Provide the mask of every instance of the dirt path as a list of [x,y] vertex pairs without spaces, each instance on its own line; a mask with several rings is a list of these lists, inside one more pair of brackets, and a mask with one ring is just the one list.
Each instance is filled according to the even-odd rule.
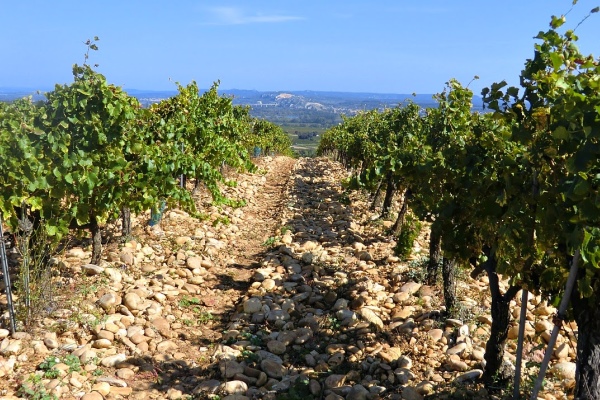
[[[287,157],[264,158],[258,161],[259,173],[254,175],[244,175],[237,177],[241,185],[237,188],[247,189],[247,205],[232,213],[240,215],[239,220],[235,222],[236,235],[228,240],[226,251],[215,256],[216,266],[212,271],[218,281],[208,280],[206,284],[208,298],[216,300],[211,302],[211,313],[225,316],[232,311],[246,293],[251,282],[251,277],[262,261],[267,248],[264,243],[277,236],[281,227],[281,216],[286,198],[286,194],[290,175],[296,160]],[[238,191],[231,196],[242,194]]]

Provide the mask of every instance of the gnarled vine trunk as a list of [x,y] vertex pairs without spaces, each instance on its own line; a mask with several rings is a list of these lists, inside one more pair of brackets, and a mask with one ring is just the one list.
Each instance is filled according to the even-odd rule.
[[444,257],[443,259],[442,268],[444,295],[445,304],[446,308],[446,312],[450,318],[456,318],[456,264],[455,260]]
[[131,236],[131,211],[128,207],[124,207],[123,206],[121,215],[122,219],[122,230],[121,228],[122,240]]
[[394,224],[391,229],[392,235],[397,236],[402,233],[402,228],[404,224],[408,210],[408,207],[412,193],[410,189],[407,189],[403,196],[403,203],[400,211]]
[[397,187],[397,182],[393,178],[392,174],[388,173],[386,180],[387,184],[386,189],[386,193],[383,204],[381,216],[384,218],[388,217],[391,207],[394,195],[396,191]]
[[576,381],[575,399],[600,399],[600,306],[597,302],[593,303],[588,299],[581,299],[578,292],[574,291],[571,299],[578,328],[576,371],[577,383]]
[[496,271],[497,261],[492,253],[488,250],[485,252],[488,258],[483,267],[488,274],[491,297],[492,301],[491,310],[492,322],[490,336],[486,344],[486,348],[485,357],[486,365],[483,377],[484,384],[489,387],[495,380],[499,376],[505,375],[501,370],[504,354],[504,346],[508,335],[509,325],[511,320],[510,309],[510,303],[520,288],[512,285],[504,294],[500,293],[499,278]]
[[382,198],[383,189],[384,181],[382,178],[379,182],[372,202],[370,208],[371,211],[375,211],[378,206],[379,206],[383,199]]
[[429,254],[429,259],[427,267],[427,284],[432,286],[436,284],[437,279],[438,271],[441,259],[441,243],[442,237],[441,230],[438,222],[434,221],[431,227],[430,235]]
[[101,260],[102,246],[102,242],[101,231],[96,218],[93,214],[90,218],[90,224],[89,228],[92,236],[92,251],[91,264],[99,264]]

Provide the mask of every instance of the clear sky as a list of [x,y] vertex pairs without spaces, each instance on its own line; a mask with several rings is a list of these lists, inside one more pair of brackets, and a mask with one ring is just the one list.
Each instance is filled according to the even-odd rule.
[[[90,64],[99,64],[98,69],[110,82],[128,89],[173,90],[176,82],[186,84],[195,79],[202,88],[208,88],[213,81],[220,80],[222,89],[254,89],[264,91],[309,90],[390,93],[435,93],[441,91],[449,78],[457,78],[466,85],[475,74],[482,78],[471,85],[477,95],[483,87],[504,79],[516,85],[524,61],[533,55],[534,36],[541,30],[546,30],[551,16],[565,14],[571,7],[571,0],[287,0],[142,0],[0,0],[0,87],[19,87],[48,90],[56,83],[72,82],[72,64],[83,62],[84,40],[98,36],[99,51],[91,53]],[[580,49],[600,56],[600,12],[589,18],[576,32],[580,37]],[[573,28],[600,0],[580,0],[567,17],[567,26]]]

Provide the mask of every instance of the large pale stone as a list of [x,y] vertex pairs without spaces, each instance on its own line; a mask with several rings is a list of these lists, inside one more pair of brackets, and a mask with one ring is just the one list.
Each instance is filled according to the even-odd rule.
[[127,358],[128,357],[124,354],[120,353],[115,355],[109,356],[106,357],[101,360],[101,364],[106,367],[113,367],[120,363],[120,362],[124,362]]
[[554,365],[551,369],[552,374],[560,379],[575,379],[576,364],[573,362],[568,362],[560,362]]
[[110,292],[105,294],[98,300],[98,305],[106,311],[110,310],[112,308],[121,303],[121,297],[114,293]]
[[479,379],[482,375],[483,371],[479,369],[475,369],[464,373],[456,377],[454,381],[457,383],[462,383],[467,381]]
[[134,292],[130,292],[125,295],[125,296],[123,300],[123,304],[131,311],[140,310],[142,307],[142,300],[140,296],[136,293]]
[[221,390],[225,393],[230,395],[237,394],[244,394],[246,393],[248,389],[248,385],[244,382],[240,380],[232,380],[221,384]]
[[422,284],[410,281],[406,283],[400,288],[400,292],[404,292],[406,293],[413,294],[417,292],[420,288]]
[[104,268],[94,264],[86,264],[81,266],[82,270],[86,275],[91,276],[101,274],[104,270]]

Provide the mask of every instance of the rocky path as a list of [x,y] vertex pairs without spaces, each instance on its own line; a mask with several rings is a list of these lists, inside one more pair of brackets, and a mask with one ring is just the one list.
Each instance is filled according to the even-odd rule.
[[[427,247],[426,233],[416,242],[412,258],[404,262],[394,255],[395,242],[384,234],[391,221],[378,221],[368,210],[368,201],[359,194],[346,194],[340,184],[347,173],[327,159],[293,159],[278,157],[261,159],[257,173],[238,176],[238,186],[226,189],[231,198],[247,200],[247,205],[237,209],[204,206],[207,199],[200,194],[198,202],[210,217],[201,222],[178,210],[167,211],[158,231],[144,229],[148,216],[140,216],[133,239],[124,244],[111,244],[100,266],[86,264],[90,255],[86,248],[73,247],[59,257],[57,285],[61,285],[51,312],[26,331],[12,335],[0,328],[0,399],[120,399],[206,399],[351,400],[449,398],[502,398],[485,390],[476,382],[482,372],[485,341],[489,333],[489,304],[485,277],[474,281],[465,274],[459,286],[461,320],[444,319],[440,288],[421,285],[424,271],[421,254]],[[573,329],[562,332],[544,399],[561,399],[572,379]],[[544,353],[536,344],[548,336],[553,309],[532,295],[529,315],[527,361],[536,362]],[[514,348],[515,326],[510,333],[509,350]],[[515,360],[510,352],[506,361]]]

